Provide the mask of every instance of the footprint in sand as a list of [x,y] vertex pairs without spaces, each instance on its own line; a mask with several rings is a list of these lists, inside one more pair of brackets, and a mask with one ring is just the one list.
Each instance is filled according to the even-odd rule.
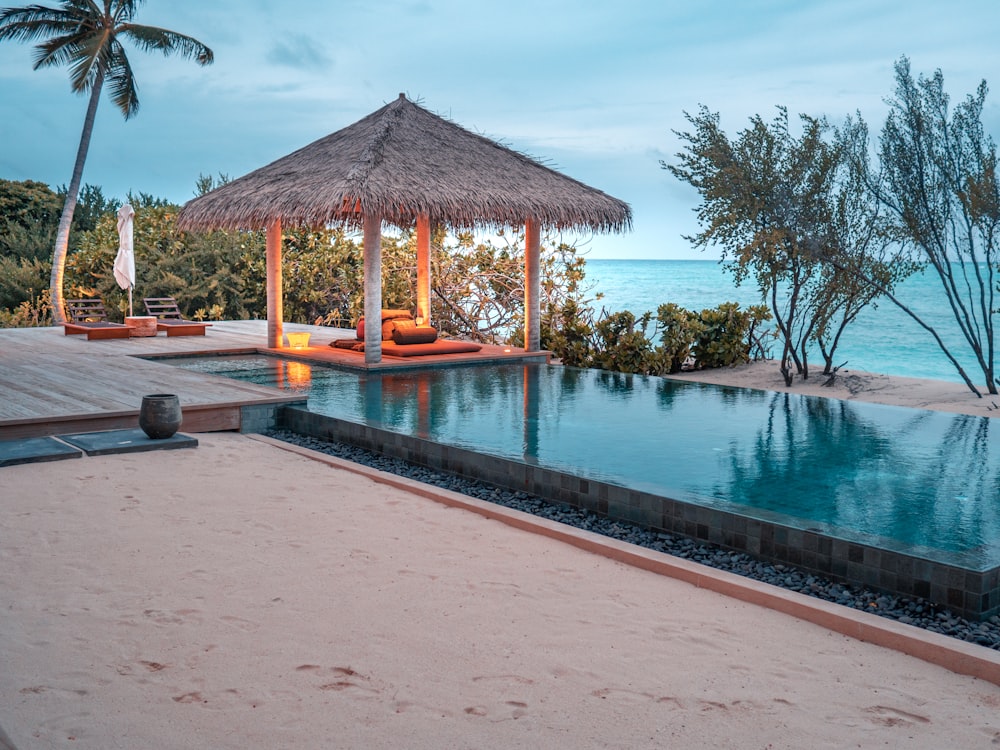
[[864,710],[871,715],[871,720],[875,723],[891,727],[894,726],[918,724],[928,724],[932,722],[926,717],[886,706],[877,705],[869,707]]
[[192,692],[173,697],[173,702],[188,704],[203,704],[208,702],[204,699],[199,692]]
[[489,707],[480,705],[470,706],[463,709],[465,715],[489,718],[493,721],[501,721],[520,718],[528,713],[528,704],[520,701],[506,701],[495,709],[491,711]]
[[[380,690],[375,687],[371,686],[371,678],[358,672],[349,666],[343,667],[334,667],[328,671],[334,679],[319,685],[318,689],[323,691],[344,692],[362,698],[372,698],[380,696]],[[295,671],[314,674],[320,676],[327,672],[323,667],[313,664],[304,664],[296,667]]]
[[222,616],[219,619],[229,625],[246,632],[255,632],[259,627],[257,623],[235,616]]
[[610,698],[635,703],[649,703],[670,704],[676,708],[684,708],[680,700],[672,696],[659,696],[653,693],[648,692],[617,688],[606,688],[597,690],[590,693],[594,697],[606,700]]
[[499,681],[510,682],[523,685],[533,685],[534,681],[532,679],[512,674],[503,674],[501,675],[495,675],[477,676],[472,678],[473,682],[490,681]]
[[199,624],[202,620],[201,616],[202,612],[197,609],[186,608],[170,611],[164,611],[153,609],[147,609],[142,612],[143,616],[160,625],[174,625]]

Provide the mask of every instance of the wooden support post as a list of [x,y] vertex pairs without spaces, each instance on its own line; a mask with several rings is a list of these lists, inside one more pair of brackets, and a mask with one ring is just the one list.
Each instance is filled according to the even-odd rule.
[[276,219],[267,226],[266,237],[266,286],[267,308],[267,348],[281,348],[283,343],[283,295],[282,272],[282,227],[280,219]]
[[366,214],[363,218],[364,289],[365,343],[365,364],[375,364],[381,362],[381,320],[382,298],[381,263],[381,217]]
[[540,351],[540,294],[541,290],[540,279],[540,225],[538,221],[533,219],[527,219],[525,223],[525,283],[524,308],[525,329],[524,333],[525,345],[525,350],[529,352]]
[[430,292],[431,259],[430,248],[430,224],[429,217],[425,215],[419,215],[416,222],[417,254],[417,265],[416,310],[415,314],[419,324],[427,326],[431,325]]

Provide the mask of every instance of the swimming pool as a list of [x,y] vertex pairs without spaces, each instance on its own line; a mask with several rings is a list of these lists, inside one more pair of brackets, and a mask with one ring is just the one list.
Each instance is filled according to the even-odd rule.
[[262,356],[173,360],[173,364],[306,393],[310,412],[657,496],[842,540],[892,550],[964,570],[995,573],[1000,561],[1000,422],[976,417],[538,364],[449,367],[380,374],[349,371]]

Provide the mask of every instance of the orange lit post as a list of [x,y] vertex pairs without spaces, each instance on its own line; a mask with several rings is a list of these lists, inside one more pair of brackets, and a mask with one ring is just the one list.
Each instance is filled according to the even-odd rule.
[[525,223],[525,308],[524,312],[525,322],[525,352],[540,351],[540,226],[537,220],[528,218]]
[[430,236],[431,232],[429,217],[425,215],[419,215],[416,222],[417,256],[416,318],[418,325],[431,326],[430,311],[430,281],[431,269]]
[[283,324],[283,310],[282,259],[282,228],[280,219],[276,219],[267,226],[266,239],[266,285],[267,307],[267,348],[278,348],[282,346]]

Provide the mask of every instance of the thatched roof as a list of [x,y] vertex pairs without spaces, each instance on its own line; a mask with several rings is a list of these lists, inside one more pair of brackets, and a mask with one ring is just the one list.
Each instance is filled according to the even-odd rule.
[[433,223],[461,227],[515,227],[531,217],[545,227],[619,231],[631,228],[631,209],[626,203],[561,174],[528,157],[463,128],[418,106],[400,94],[399,98],[361,120],[187,203],[179,214],[181,229],[262,229],[278,217],[283,224],[319,227],[334,224],[359,225],[363,213],[382,217],[386,222],[401,227],[410,226],[419,214],[427,214]]

